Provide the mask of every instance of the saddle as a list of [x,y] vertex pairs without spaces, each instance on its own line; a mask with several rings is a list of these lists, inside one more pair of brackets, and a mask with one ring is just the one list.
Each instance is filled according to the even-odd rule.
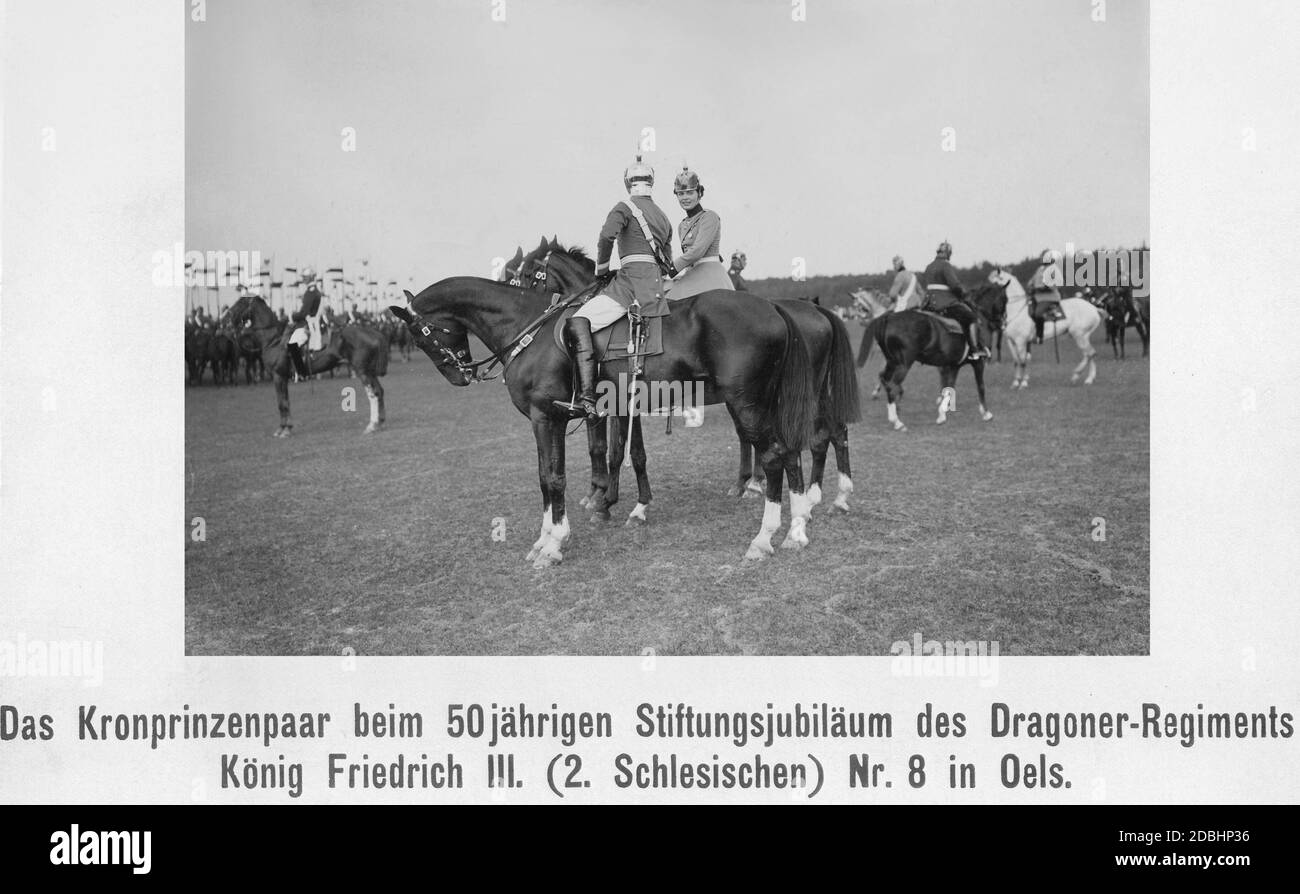
[[[645,334],[642,350],[629,355],[627,350],[629,334],[629,317],[625,313],[614,323],[592,334],[594,352],[596,364],[626,359],[630,356],[646,357],[663,354],[663,326],[664,316],[642,318]],[[557,346],[567,354],[564,336],[565,322],[580,308],[576,306],[564,309],[554,327],[553,334]]]
[[937,321],[941,324],[950,332],[954,334],[960,335],[964,334],[962,326],[958,321],[954,319],[929,310],[919,310],[919,312]]
[[1031,310],[1031,318],[1037,323],[1064,320],[1066,316],[1059,302],[1054,301],[1042,302],[1035,298]]

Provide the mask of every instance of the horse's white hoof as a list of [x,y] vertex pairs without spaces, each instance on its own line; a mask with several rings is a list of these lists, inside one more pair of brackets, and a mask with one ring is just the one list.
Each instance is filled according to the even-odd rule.
[[819,505],[822,500],[822,492],[819,484],[814,484],[807,490],[807,495],[810,507]]
[[850,508],[846,499],[842,497],[834,501],[831,508],[831,515],[838,511],[846,514],[850,512]]
[[743,492],[741,487],[737,485],[732,485],[726,492],[727,496],[732,497],[741,496]]
[[579,507],[584,509],[590,507],[590,496],[583,496],[578,502]]
[[894,425],[894,430],[900,432],[906,432],[907,428],[906,425],[900,422],[896,422]]
[[368,434],[374,433],[380,431],[382,427],[382,425],[378,423],[369,423],[363,433]]
[[986,422],[990,421],[993,417],[993,413],[986,411],[982,413],[982,420]]
[[562,553],[552,545],[542,550],[540,554],[533,563],[534,569],[541,570],[561,563],[563,559]]
[[781,543],[781,549],[794,550],[802,549],[806,544],[787,536],[787,538]]
[[775,553],[774,548],[768,543],[761,543],[757,542],[752,542],[744,557],[748,560],[762,560]]
[[765,490],[763,486],[757,484],[751,480],[746,487],[742,497],[751,497],[762,496]]
[[936,425],[942,425],[946,423],[946,416],[941,416],[936,419]]

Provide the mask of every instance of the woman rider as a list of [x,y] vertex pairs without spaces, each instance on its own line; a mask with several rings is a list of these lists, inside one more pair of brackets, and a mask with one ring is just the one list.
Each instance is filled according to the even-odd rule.
[[684,167],[674,180],[674,193],[687,216],[680,223],[678,228],[682,254],[674,260],[674,266],[679,271],[671,286],[670,300],[679,300],[711,290],[734,290],[734,286],[723,265],[720,253],[721,223],[717,212],[704,209],[700,202],[705,190],[697,174]]

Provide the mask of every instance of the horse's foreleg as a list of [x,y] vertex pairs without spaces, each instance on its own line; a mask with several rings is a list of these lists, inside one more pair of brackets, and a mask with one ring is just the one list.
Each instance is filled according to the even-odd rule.
[[753,448],[737,428],[737,434],[739,458],[739,467],[736,482],[727,492],[728,496],[738,496],[743,495],[753,473]]
[[565,426],[548,418],[542,423],[550,445],[549,455],[548,486],[551,527],[546,540],[534,561],[534,569],[543,569],[560,563],[563,559],[562,549],[566,546],[570,538],[570,528],[565,509]]
[[906,431],[906,427],[899,417],[897,406],[903,395],[902,383],[907,373],[906,367],[901,364],[897,364],[891,359],[885,369],[880,376],[880,380],[886,389],[888,418],[896,431]]
[[605,499],[605,508],[616,504],[619,498],[621,479],[621,472],[630,431],[629,420],[623,416],[610,419],[613,430],[612,434],[609,440],[608,461],[608,478]]
[[608,420],[600,420],[588,420],[586,425],[588,442],[588,449],[591,465],[591,488],[589,493],[579,501],[579,506],[593,511],[592,520],[609,520],[609,515],[605,500],[609,477],[609,471],[606,455],[608,448]]
[[290,414],[290,407],[288,381],[287,375],[276,374],[275,381],[275,389],[280,418],[280,426],[273,436],[282,438],[290,436],[292,432],[292,424]]
[[537,449],[539,482],[543,505],[543,511],[539,537],[527,555],[527,562],[537,560],[542,550],[550,540],[551,523],[550,454],[550,443],[549,434],[542,433],[538,420],[533,420],[534,431]]
[[981,418],[985,422],[989,421],[993,418],[993,414],[986,409],[986,397],[984,377],[985,365],[984,361],[978,361],[972,365],[976,383],[979,402],[979,410]]
[[764,445],[755,444],[756,448],[761,448],[761,459],[766,472],[766,497],[762,521],[759,532],[753,539],[746,553],[745,559],[763,559],[775,552],[770,540],[781,525],[781,502],[784,467],[781,455],[773,444],[769,443]]
[[384,422],[383,397],[383,389],[377,377],[364,373],[362,378],[368,400],[370,412],[369,423],[365,429],[365,433],[372,433],[380,430]]
[[647,456],[643,440],[641,415],[635,415],[631,423],[631,443],[630,454],[638,485],[638,502],[629,514],[626,525],[631,526],[646,522],[645,511],[652,497],[647,471]]

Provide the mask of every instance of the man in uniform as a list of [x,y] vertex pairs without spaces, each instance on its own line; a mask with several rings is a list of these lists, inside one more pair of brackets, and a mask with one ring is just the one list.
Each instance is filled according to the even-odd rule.
[[310,375],[308,362],[304,355],[304,347],[309,351],[318,351],[322,347],[320,328],[320,315],[322,295],[315,281],[316,277],[314,271],[310,266],[303,270],[302,278],[307,287],[302,296],[299,310],[294,313],[291,319],[288,351],[298,376],[303,379]]
[[1039,266],[1032,276],[1028,284],[1028,291],[1032,300],[1030,311],[1036,327],[1037,337],[1040,343],[1043,338],[1045,321],[1065,319],[1060,304],[1061,297],[1057,288],[1061,280],[1057,264],[1061,259],[1061,255],[1054,250],[1048,249],[1042,256]]
[[[664,287],[664,275],[673,273],[666,257],[672,234],[672,224],[651,197],[655,171],[638,156],[635,162],[625,170],[624,181],[629,197],[617,203],[608,214],[597,241],[597,294],[586,302],[565,324],[565,340],[576,368],[578,379],[577,399],[573,402],[555,401],[556,405],[574,418],[599,418],[595,396],[596,373],[592,333],[612,324],[633,309],[643,317],[663,316],[669,312]],[[611,275],[609,266],[615,241],[618,245],[621,267]]]
[[741,274],[747,263],[747,259],[744,252],[738,250],[732,253],[730,261],[730,268],[728,272],[736,291],[745,291],[747,286]]
[[969,358],[990,357],[990,352],[980,343],[977,314],[963,301],[964,289],[950,260],[952,251],[951,245],[945,240],[938,247],[935,258],[925,270],[924,277],[928,295],[927,308],[958,321],[966,333]]
[[906,269],[904,259],[896,254],[891,261],[895,275],[889,294],[892,304],[892,311],[897,312],[921,306],[924,289],[915,273]]

